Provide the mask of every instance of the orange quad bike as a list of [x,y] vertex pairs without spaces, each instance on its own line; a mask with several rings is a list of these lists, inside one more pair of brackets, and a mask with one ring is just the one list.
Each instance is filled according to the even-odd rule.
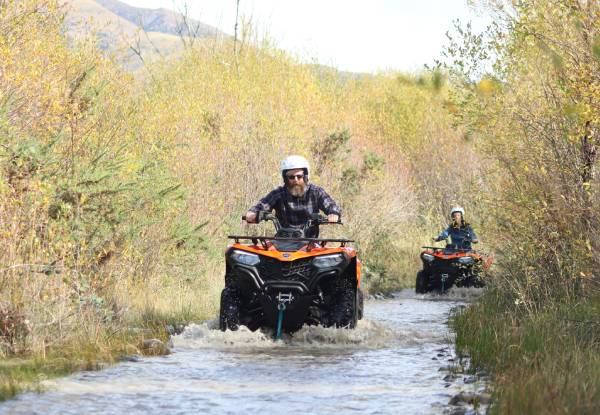
[[421,294],[431,292],[444,293],[453,286],[460,287],[475,287],[479,288],[485,285],[481,275],[492,265],[493,258],[471,249],[465,249],[456,247],[455,245],[447,244],[444,248],[438,247],[424,246],[420,256],[423,264],[423,269],[417,273],[415,292]]
[[363,313],[363,294],[360,288],[361,274],[361,264],[354,249],[347,245],[353,241],[345,239],[308,238],[304,235],[309,228],[329,223],[324,215],[313,214],[302,229],[283,227],[275,216],[269,212],[258,212],[257,221],[273,221],[276,232],[274,237],[254,236],[228,236],[235,241],[226,251],[225,287],[221,295],[219,325],[221,330],[237,330],[241,324],[253,331],[266,328],[273,330],[277,339],[283,332],[292,333],[298,330],[304,325],[315,325],[354,328]]

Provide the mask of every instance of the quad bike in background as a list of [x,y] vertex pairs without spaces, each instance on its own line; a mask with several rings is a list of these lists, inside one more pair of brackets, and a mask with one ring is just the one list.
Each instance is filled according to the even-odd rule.
[[485,285],[482,278],[483,272],[487,270],[493,262],[493,258],[471,249],[466,249],[457,247],[448,243],[445,248],[439,247],[424,246],[420,256],[423,264],[423,269],[417,272],[415,292],[421,294],[431,292],[435,292],[444,293],[453,286],[460,287],[474,287],[479,288]]
[[273,237],[257,236],[228,236],[235,241],[226,251],[225,287],[221,295],[219,325],[221,330],[236,330],[241,324],[253,331],[264,328],[272,329],[276,334],[276,338],[280,338],[282,332],[291,333],[300,329],[304,324],[315,325],[354,328],[363,313],[363,295],[360,288],[361,276],[361,264],[354,249],[346,245],[354,241],[345,239],[307,238],[304,233],[312,227],[329,223],[324,215],[313,214],[302,229],[283,227],[271,212],[258,212],[258,221],[272,221],[276,231]]

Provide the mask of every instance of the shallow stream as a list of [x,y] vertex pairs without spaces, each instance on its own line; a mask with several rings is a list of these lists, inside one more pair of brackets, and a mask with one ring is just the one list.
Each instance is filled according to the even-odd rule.
[[223,333],[213,328],[214,322],[188,326],[182,334],[172,338],[173,354],[161,357],[145,357],[135,361],[121,363],[100,371],[78,373],[69,377],[46,382],[44,393],[26,393],[0,405],[0,414],[208,414],[290,413],[347,414],[435,414],[456,412],[456,408],[448,405],[451,398],[461,391],[476,391],[482,388],[481,382],[465,383],[461,374],[449,382],[447,366],[456,364],[447,320],[451,309],[469,302],[478,291],[458,288],[445,296],[415,295],[413,290],[403,290],[390,299],[365,301],[365,320],[360,321],[357,330],[306,328],[282,341],[273,341],[270,335],[244,330]]

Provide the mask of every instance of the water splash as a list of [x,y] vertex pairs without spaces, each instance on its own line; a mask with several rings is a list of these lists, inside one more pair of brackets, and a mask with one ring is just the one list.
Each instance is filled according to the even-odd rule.
[[391,343],[396,343],[397,334],[388,327],[384,325],[367,320],[362,320],[358,322],[356,329],[351,330],[342,328],[327,328],[320,326],[305,326],[290,338],[290,344],[306,347],[310,346],[323,347],[334,347],[338,346],[347,347],[353,345],[360,346],[366,348],[376,348],[389,347]]
[[473,302],[483,294],[485,288],[463,287],[452,287],[447,291],[443,294],[435,293],[431,293],[416,295],[416,298],[426,299],[433,300],[450,301]]
[[171,341],[174,347],[179,348],[201,349],[202,348],[270,348],[278,346],[268,334],[259,330],[253,332],[244,326],[242,326],[236,331],[228,331],[224,332],[218,329],[217,319],[201,323],[188,325],[180,335],[171,336]]
[[[285,334],[280,342],[273,339],[274,333],[270,330],[258,330],[253,332],[242,325],[237,331],[229,331],[223,332],[217,329],[216,319],[206,322],[188,325],[181,334],[172,337],[173,346],[179,348],[213,348],[244,349],[271,348],[295,346],[305,348],[313,347],[318,348],[328,347],[332,348],[341,347],[345,348],[356,346],[363,348],[375,348],[388,347],[392,344],[398,343],[398,336],[403,334],[393,330],[385,325],[366,320],[359,321],[357,327],[352,330],[341,328],[328,328],[320,326],[306,326],[292,334]],[[413,334],[404,333],[410,338],[415,338]]]

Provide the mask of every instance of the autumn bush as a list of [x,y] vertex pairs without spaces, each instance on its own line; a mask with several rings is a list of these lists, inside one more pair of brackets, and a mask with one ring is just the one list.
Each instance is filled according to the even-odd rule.
[[[0,3],[0,247],[0,306],[2,321],[0,355],[39,358],[67,356],[69,368],[90,366],[95,361],[112,359],[130,343],[136,344],[136,336],[127,331],[130,325],[145,325],[141,317],[145,308],[154,308],[164,289],[191,277],[175,272],[163,274],[165,269],[185,268],[201,242],[197,226],[192,225],[185,214],[186,202],[176,177],[166,169],[160,155],[168,150],[163,146],[152,147],[138,137],[130,122],[131,113],[136,111],[134,78],[103,58],[92,42],[84,41],[71,48],[62,34],[62,11],[55,1],[10,1]],[[181,302],[182,293],[169,299],[169,310],[172,316],[191,305]],[[195,318],[212,311],[211,305],[201,302],[193,306]],[[9,375],[0,387],[4,392],[17,390]]]
[[[600,218],[597,176],[597,157],[600,86],[600,6],[595,2],[572,1],[535,1],[523,3],[494,2],[489,8],[497,17],[497,26],[482,36],[463,30],[450,48],[450,65],[454,88],[451,99],[456,107],[456,121],[472,135],[484,163],[485,190],[480,196],[488,215],[493,218],[487,231],[499,255],[491,289],[481,302],[456,318],[458,349],[472,355],[474,364],[490,367],[495,373],[495,391],[498,398],[494,410],[499,413],[597,413],[599,387],[597,351],[600,334],[597,316],[599,280]],[[488,69],[477,73],[471,69],[485,66],[472,61],[488,56]]]

